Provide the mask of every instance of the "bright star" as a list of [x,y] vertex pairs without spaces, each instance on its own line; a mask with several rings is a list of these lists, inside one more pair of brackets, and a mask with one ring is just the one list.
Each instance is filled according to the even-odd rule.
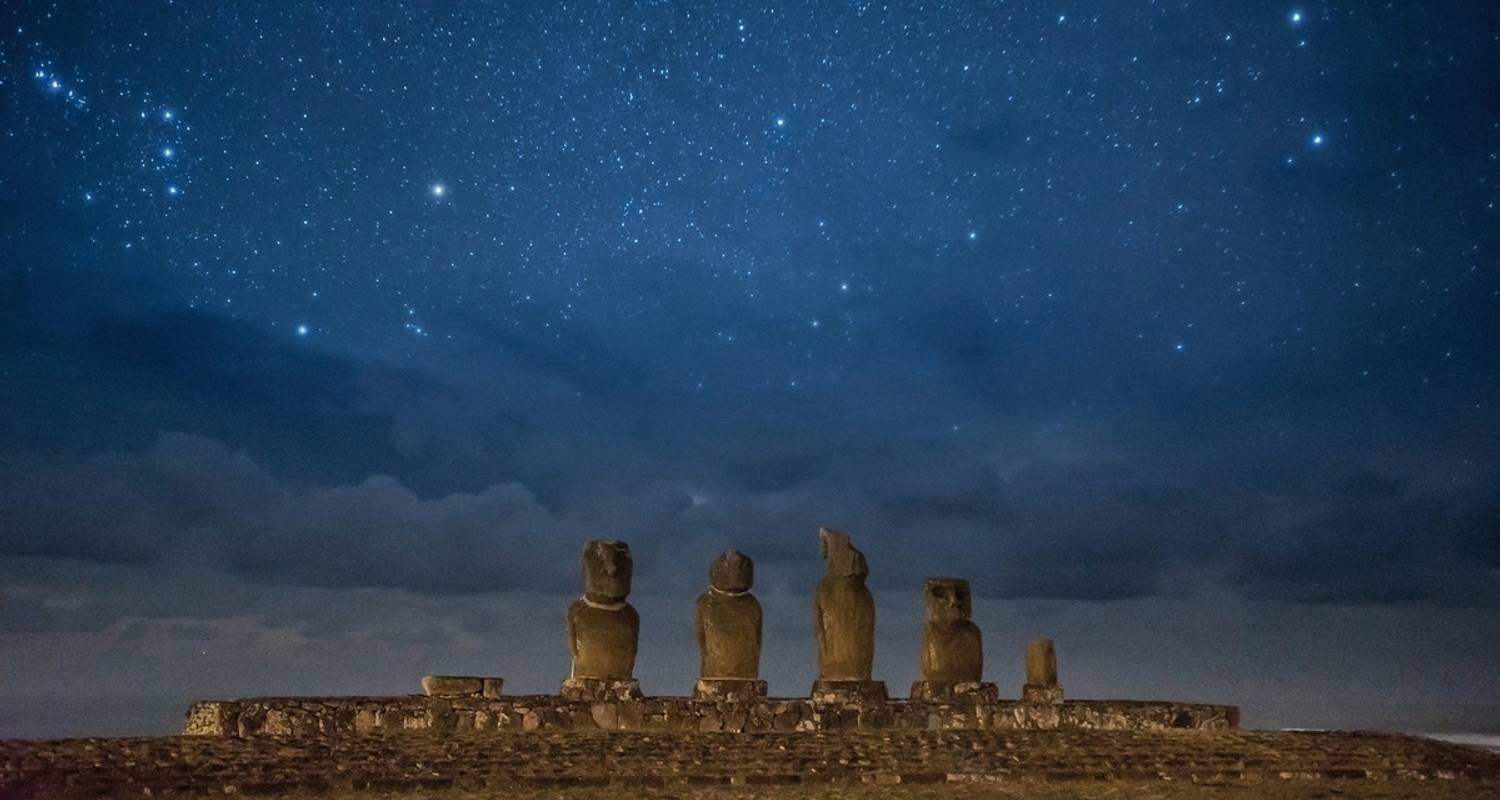
[[780,128],[785,127],[786,123],[786,119],[783,117],[777,117],[775,120],[776,127]]
[[1311,142],[1313,146],[1318,147],[1322,146],[1325,141],[1324,135],[1320,133],[1316,133],[1311,138]]
[[446,192],[446,187],[440,183],[431,185],[430,190],[431,194],[435,197],[443,197]]
[[174,113],[171,109],[163,110],[162,115],[163,120],[169,121],[174,119]]
[[978,235],[977,231],[971,231],[967,233],[967,238],[972,241],[977,240]]
[[161,151],[162,157],[169,159],[173,158],[176,152],[170,147],[164,147]]
[[1299,24],[1304,20],[1303,13],[1299,10],[1297,10],[1290,13],[1290,21],[1294,24]]
[[298,336],[307,336],[310,332],[309,326],[305,324],[298,324],[295,329]]
[[1183,352],[1185,349],[1185,343],[1181,342],[1177,342],[1174,346],[1174,350],[1178,352]]
[[180,192],[179,188],[175,186],[167,186],[167,193],[172,196],[177,196]]

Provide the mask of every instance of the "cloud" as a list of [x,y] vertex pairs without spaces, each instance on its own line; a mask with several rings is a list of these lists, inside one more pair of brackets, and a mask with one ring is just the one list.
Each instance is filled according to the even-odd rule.
[[217,441],[189,434],[166,433],[142,453],[107,453],[74,465],[34,472],[4,488],[6,500],[0,504],[0,527],[8,532],[0,544],[5,555],[71,559],[110,564],[149,565],[177,561],[269,581],[321,587],[392,587],[432,593],[523,589],[567,591],[575,581],[573,536],[518,484],[495,485],[483,491],[423,499],[390,477],[374,475],[355,485],[324,488],[293,485],[276,478],[242,452],[233,452]]

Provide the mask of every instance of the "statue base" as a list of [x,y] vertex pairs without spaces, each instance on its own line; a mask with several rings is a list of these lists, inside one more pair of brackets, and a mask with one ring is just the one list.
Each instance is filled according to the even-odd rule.
[[575,677],[564,680],[559,694],[566,700],[580,702],[603,702],[633,700],[643,699],[638,680],[631,678],[590,678]]
[[753,702],[767,697],[768,686],[766,681],[755,679],[723,678],[701,678],[695,684],[693,695],[696,700],[723,702]]
[[1044,685],[1028,683],[1024,685],[1021,699],[1022,703],[1046,704],[1059,704],[1063,702],[1063,687],[1059,684]]
[[911,685],[910,700],[935,703],[956,703],[960,702],[989,703],[999,702],[999,695],[997,685],[991,682],[970,682],[924,681],[918,680]]
[[814,704],[847,704],[882,703],[888,701],[888,694],[884,682],[870,680],[848,679],[818,679],[813,685],[810,698]]
[[489,699],[497,699],[502,696],[504,680],[498,677],[430,675],[421,678],[421,686],[425,695],[455,697],[468,696]]

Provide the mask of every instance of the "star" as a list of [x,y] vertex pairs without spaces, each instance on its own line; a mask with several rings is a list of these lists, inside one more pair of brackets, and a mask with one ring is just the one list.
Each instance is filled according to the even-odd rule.
[[297,335],[304,337],[309,335],[310,331],[310,327],[306,324],[298,324],[295,329]]
[[444,197],[447,191],[445,185],[441,183],[436,183],[430,186],[430,192],[433,197],[439,198]]

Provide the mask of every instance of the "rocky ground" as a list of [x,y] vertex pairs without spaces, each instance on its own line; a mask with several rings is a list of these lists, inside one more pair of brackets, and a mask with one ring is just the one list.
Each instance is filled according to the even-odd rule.
[[656,797],[703,798],[801,797],[1146,798],[1459,798],[1500,797],[1500,754],[1418,738],[1386,734],[1339,732],[962,731],[958,732],[699,734],[598,733],[353,736],[314,739],[178,737],[0,742],[0,798],[145,797],[245,794],[287,798],[388,796],[444,798],[533,797],[591,798]]

